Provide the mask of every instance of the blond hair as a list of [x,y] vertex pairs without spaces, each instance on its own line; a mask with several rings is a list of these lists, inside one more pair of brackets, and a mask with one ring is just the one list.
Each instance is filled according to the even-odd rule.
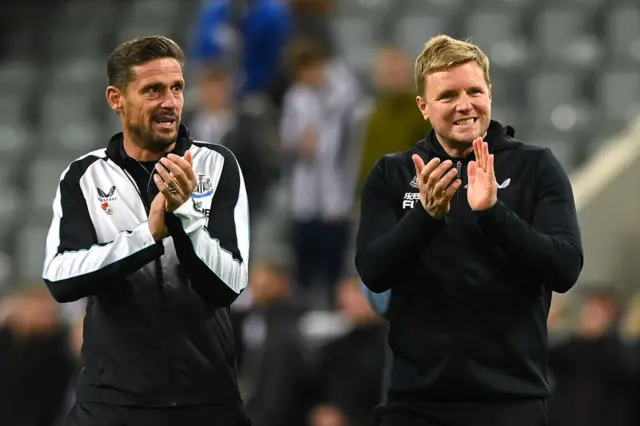
[[490,85],[489,70],[489,60],[485,53],[477,46],[468,41],[463,41],[444,35],[439,35],[430,39],[425,45],[425,47],[416,60],[414,69],[416,88],[419,96],[423,96],[426,86],[426,79],[429,74],[446,70],[455,66],[464,64],[475,60],[483,71],[486,83]]

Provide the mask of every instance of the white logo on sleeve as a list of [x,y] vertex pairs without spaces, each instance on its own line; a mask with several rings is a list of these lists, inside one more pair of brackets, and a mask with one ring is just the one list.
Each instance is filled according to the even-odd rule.
[[508,177],[502,184],[498,184],[498,188],[500,189],[504,189],[504,188],[508,187],[511,181],[510,177],[509,179]]

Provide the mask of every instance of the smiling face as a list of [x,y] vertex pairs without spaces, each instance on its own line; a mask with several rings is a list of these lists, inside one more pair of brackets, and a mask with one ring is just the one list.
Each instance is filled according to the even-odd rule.
[[123,127],[125,138],[130,138],[135,144],[144,149],[154,152],[164,152],[176,141],[184,102],[183,91],[185,84],[181,65],[176,59],[169,57],[154,59],[132,68],[132,77],[129,83],[122,89],[112,86],[107,87],[107,98],[112,108],[119,113]]
[[490,123],[491,117],[491,86],[487,84],[483,70],[476,61],[470,61],[444,70],[431,73],[426,77],[424,94],[417,97],[417,104],[425,119],[430,121],[440,142],[450,146],[471,145],[473,140],[485,134]]

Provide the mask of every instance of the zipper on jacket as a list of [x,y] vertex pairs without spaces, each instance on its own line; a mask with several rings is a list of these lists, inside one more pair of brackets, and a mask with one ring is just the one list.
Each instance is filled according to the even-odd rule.
[[[456,250],[459,254],[463,245],[462,229],[463,219],[464,193],[463,162],[459,159],[456,163],[457,178],[461,180],[461,185],[455,195],[456,205],[455,213],[457,231],[456,234]],[[457,272],[456,287],[453,294],[455,315],[452,345],[451,351],[451,355],[454,360],[457,356],[456,339],[458,331],[460,327],[460,323],[459,319],[461,310],[460,295],[461,290],[459,284],[462,280],[463,276],[462,272],[462,261],[463,255],[457,255],[456,260],[457,265],[455,269]]]
[[[164,279],[161,260],[156,258],[155,262],[155,266],[158,288],[160,300],[165,311],[164,319],[167,319],[171,317],[164,287]],[[167,349],[166,366],[166,378],[167,376],[166,385],[167,383],[166,390],[167,398],[172,406],[176,406],[177,402],[172,391],[174,389],[171,371],[171,367],[170,356],[168,351],[171,345],[168,341]],[[153,182],[153,177],[156,172],[154,168],[150,174],[147,183],[146,191],[150,206],[153,201],[151,190]],[[168,331],[171,324],[167,323],[166,326]],[[169,333],[169,337],[174,334]]]
[[[164,310],[164,318],[166,321],[169,317],[168,306],[166,299],[166,294],[164,290],[164,280],[161,259],[154,259],[154,267],[156,275],[156,284],[161,305]],[[166,361],[165,370],[167,379],[166,382],[166,395],[168,400],[173,407],[177,404],[171,391],[173,388],[170,369],[170,357],[168,351],[170,347],[170,342],[167,341],[166,355]],[[147,205],[139,187],[134,178],[123,168],[128,178],[131,182],[139,196],[148,218],[150,211],[150,207],[153,200],[149,199],[149,205]],[[154,172],[152,172],[147,183],[146,192],[148,198],[150,198],[150,190]],[[165,330],[167,330],[170,324],[166,324]]]

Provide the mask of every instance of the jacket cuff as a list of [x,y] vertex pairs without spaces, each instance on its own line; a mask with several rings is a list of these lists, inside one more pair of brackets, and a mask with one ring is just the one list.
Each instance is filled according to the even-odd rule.
[[155,241],[150,229],[148,222],[145,222],[136,227],[133,232],[137,236],[144,247],[147,247],[155,245],[155,247],[160,255],[163,255],[165,251],[164,249],[163,240]]
[[438,231],[444,227],[445,223],[444,217],[439,219],[433,218],[425,209],[419,201],[416,206],[410,211],[405,215],[409,217],[410,221],[418,226],[431,231]]
[[156,243],[150,229],[148,222],[145,222],[136,227],[133,232],[138,238],[139,242],[142,247],[146,247],[154,245]]
[[507,207],[499,199],[491,208],[484,210],[480,210],[474,211],[477,220],[479,225],[483,228],[488,227],[494,227],[503,225],[506,221],[507,217]]
[[179,219],[186,234],[190,234],[206,224],[206,218],[205,214],[195,208],[193,200],[191,198],[173,211],[173,215]]

